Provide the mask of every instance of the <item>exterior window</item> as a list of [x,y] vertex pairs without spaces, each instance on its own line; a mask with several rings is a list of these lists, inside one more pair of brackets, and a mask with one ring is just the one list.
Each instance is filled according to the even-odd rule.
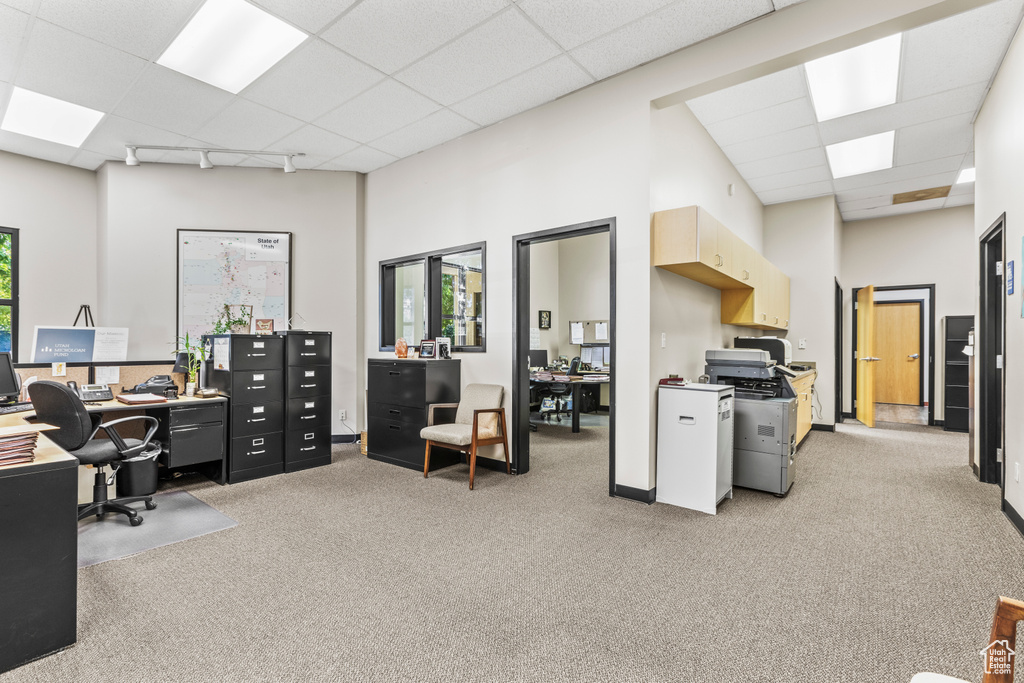
[[18,230],[11,228],[0,228],[0,351],[12,353],[13,358],[17,362],[18,302]]

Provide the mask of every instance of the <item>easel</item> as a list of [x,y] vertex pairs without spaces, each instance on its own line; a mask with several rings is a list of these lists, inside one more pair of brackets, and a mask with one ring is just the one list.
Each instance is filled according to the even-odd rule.
[[86,327],[95,327],[93,316],[92,317],[90,306],[86,304],[81,305],[78,313],[73,323],[73,327],[76,327],[80,317],[84,314],[84,318],[83,322]]

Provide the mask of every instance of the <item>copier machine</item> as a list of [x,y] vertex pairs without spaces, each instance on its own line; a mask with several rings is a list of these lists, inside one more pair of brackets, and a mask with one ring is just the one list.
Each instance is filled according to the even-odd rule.
[[762,349],[739,348],[731,349],[707,350],[705,373],[710,377],[710,383],[735,386],[734,446],[733,485],[770,492],[780,497],[787,494],[795,478],[797,407],[796,395],[789,378],[789,370],[773,361],[769,352]]

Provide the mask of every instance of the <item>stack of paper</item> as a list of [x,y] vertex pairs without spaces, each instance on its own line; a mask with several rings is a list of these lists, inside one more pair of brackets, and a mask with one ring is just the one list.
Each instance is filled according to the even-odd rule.
[[130,405],[136,405],[156,403],[162,403],[167,401],[166,397],[150,393],[144,394],[120,394],[115,397],[119,402]]
[[30,430],[0,436],[0,467],[10,465],[32,462],[35,458],[34,453],[38,437],[38,431]]

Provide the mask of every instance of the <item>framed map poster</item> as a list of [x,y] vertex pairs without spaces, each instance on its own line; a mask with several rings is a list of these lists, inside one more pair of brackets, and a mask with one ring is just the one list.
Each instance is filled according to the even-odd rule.
[[291,263],[292,234],[287,232],[256,232],[178,229],[177,236],[177,333],[181,337],[187,333],[194,338],[210,333],[223,314],[225,305],[235,307],[242,305],[252,306],[252,319],[273,320],[272,329],[287,330],[291,312]]

